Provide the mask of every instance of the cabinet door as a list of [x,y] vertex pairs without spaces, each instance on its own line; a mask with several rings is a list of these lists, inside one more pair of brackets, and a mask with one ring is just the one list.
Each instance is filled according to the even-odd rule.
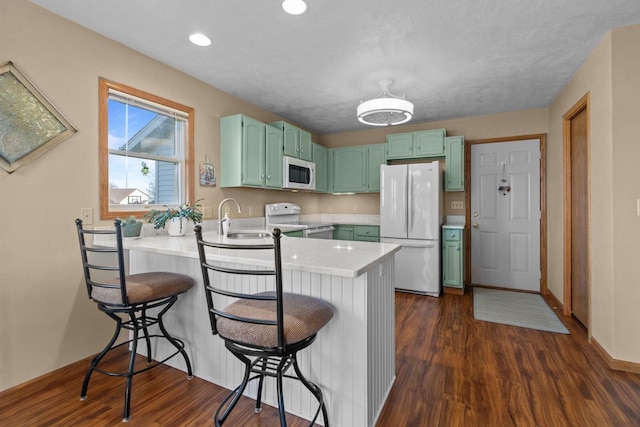
[[351,226],[339,225],[335,228],[334,233],[334,239],[337,240],[346,240],[350,241],[354,240],[355,235],[354,230],[354,226]]
[[386,164],[386,145],[384,144],[367,145],[367,191],[372,192],[380,192],[380,164]]
[[440,156],[444,155],[444,149],[445,129],[439,129],[435,130],[414,132],[414,157],[425,157]]
[[312,161],[313,156],[311,136],[309,132],[299,129],[299,138],[298,153],[297,157],[304,160],[308,161]]
[[265,125],[265,171],[266,175],[265,180],[265,187],[282,189],[283,163],[283,147],[282,138],[283,134],[282,130],[269,125]]
[[355,226],[355,240],[360,241],[379,242],[379,226],[361,225]]
[[292,157],[298,157],[299,144],[299,129],[285,122],[281,122],[283,129],[283,147],[284,155]]
[[462,288],[463,286],[462,269],[462,255],[461,242],[457,241],[443,241],[443,285],[451,287]]
[[324,147],[317,144],[313,143],[313,161],[316,166],[316,192],[326,192],[328,187],[327,186],[327,172],[328,174],[327,162],[328,150]]
[[353,192],[364,192],[366,188],[366,146],[357,146],[355,147],[349,147],[339,148],[334,150],[333,167],[333,191],[338,193]]
[[246,117],[243,118],[242,141],[242,185],[255,186],[264,187],[265,171],[265,124],[256,120]]
[[464,136],[454,136],[445,138],[445,160],[446,164],[445,169],[445,191],[464,191]]
[[387,135],[387,159],[399,159],[410,158],[414,156],[413,149],[413,133],[401,133],[399,134],[393,134]]

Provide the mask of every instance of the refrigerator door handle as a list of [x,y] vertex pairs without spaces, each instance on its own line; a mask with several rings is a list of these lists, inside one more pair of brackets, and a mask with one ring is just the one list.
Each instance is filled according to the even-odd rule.
[[407,233],[411,232],[413,228],[413,175],[410,169],[408,169],[408,186],[407,191],[408,199],[407,208],[408,222],[408,226]]

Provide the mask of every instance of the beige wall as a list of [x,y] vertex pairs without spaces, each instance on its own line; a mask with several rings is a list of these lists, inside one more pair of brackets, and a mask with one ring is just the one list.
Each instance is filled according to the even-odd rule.
[[591,218],[591,299],[592,303],[591,322],[592,333],[605,348],[610,348],[611,344],[612,287],[613,283],[612,268],[612,179],[611,175],[612,161],[611,63],[611,36],[607,35],[552,104],[549,111],[548,160],[547,170],[549,181],[547,192],[548,210],[549,264],[548,287],[559,300],[563,301],[563,225],[564,217],[562,116],[588,92],[590,96],[590,112],[591,126],[590,130]]
[[604,38],[549,108],[548,216],[549,222],[549,289],[562,300],[563,278],[562,251],[563,221],[562,116],[586,93],[590,93],[590,157],[590,219],[591,285],[590,289],[591,313],[590,327],[592,336],[613,359],[640,364],[640,341],[636,338],[640,319],[639,302],[640,252],[636,243],[640,240],[640,220],[636,212],[636,201],[640,196],[640,169],[637,164],[640,157],[640,146],[636,137],[640,132],[640,86],[637,79],[640,74],[640,56],[637,48],[640,44],[640,24],[614,30]]
[[613,273],[614,280],[613,297],[613,346],[612,356],[618,360],[640,362],[640,339],[638,339],[638,329],[640,325],[640,245],[640,219],[636,202],[640,197],[640,49],[640,24],[613,30],[612,35],[612,65],[613,121],[613,178],[612,182],[613,204]]

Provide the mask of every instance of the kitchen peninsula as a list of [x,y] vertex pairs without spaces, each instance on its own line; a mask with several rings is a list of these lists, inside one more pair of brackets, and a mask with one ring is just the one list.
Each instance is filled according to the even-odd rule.
[[[283,285],[285,292],[299,293],[324,299],[334,306],[334,318],[319,332],[315,343],[299,354],[299,363],[304,375],[322,388],[327,403],[331,426],[341,427],[369,427],[375,424],[395,378],[394,254],[399,250],[399,245],[362,242],[291,238],[284,236],[282,240]],[[196,286],[178,299],[177,303],[164,317],[166,326],[172,334],[184,340],[193,365],[195,375],[231,390],[241,382],[242,365],[225,347],[221,339],[211,333],[194,234],[182,237],[156,236],[125,240],[125,248],[129,250],[130,274],[151,271],[170,271],[189,275],[197,281]],[[231,250],[211,250],[211,261],[223,263],[232,263],[249,269],[273,266],[273,251],[253,251],[241,255]],[[285,407],[288,412],[310,420],[315,410],[315,400],[299,382],[288,380],[285,384]],[[275,381],[267,381],[262,399],[269,405],[275,406]],[[241,284],[244,291],[257,292],[264,290],[264,284],[248,280]],[[172,350],[159,343],[153,356],[159,359]],[[213,232],[204,232],[205,240],[228,239]],[[184,371],[183,361],[175,357],[168,364]],[[245,395],[255,396],[257,385],[251,383]],[[234,243],[258,243],[254,239],[234,241]],[[211,405],[212,417],[217,405]]]

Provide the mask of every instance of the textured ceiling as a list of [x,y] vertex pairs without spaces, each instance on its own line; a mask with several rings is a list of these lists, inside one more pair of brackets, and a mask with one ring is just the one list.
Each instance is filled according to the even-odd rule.
[[[355,113],[358,102],[378,96],[378,81],[387,77],[395,80],[390,93],[403,95],[416,105],[413,123],[547,107],[607,32],[614,28],[640,22],[640,0],[307,0],[311,8],[302,16],[289,16],[280,8],[280,0],[185,1],[153,0],[31,0],[36,4],[210,84],[239,98],[252,103],[320,135],[371,128],[356,121]],[[214,43],[205,48],[192,45],[187,38],[193,32],[205,33]]]

